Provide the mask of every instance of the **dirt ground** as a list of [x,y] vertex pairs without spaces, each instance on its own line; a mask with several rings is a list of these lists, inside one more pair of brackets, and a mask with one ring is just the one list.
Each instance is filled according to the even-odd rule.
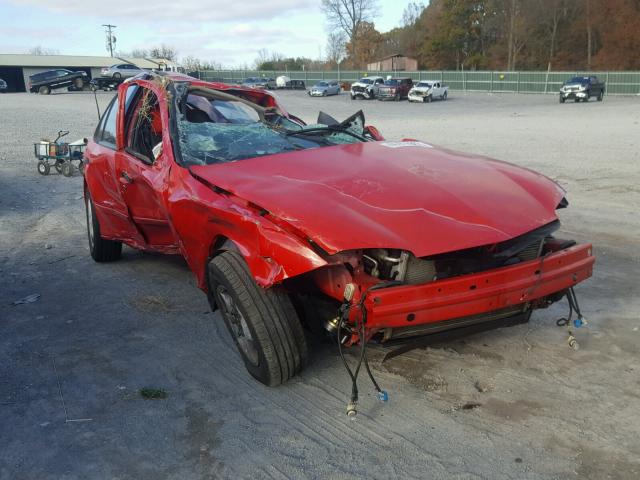
[[[31,143],[65,128],[73,139],[91,135],[97,120],[93,95],[86,93],[50,95],[10,94],[0,96],[0,479],[324,478],[543,479],[640,479],[640,285],[638,281],[640,218],[640,97],[608,97],[602,102],[558,104],[556,96],[467,94],[452,92],[449,101],[419,104],[352,101],[346,96],[310,99],[302,92],[278,93],[286,109],[312,122],[320,109],[341,119],[361,108],[388,139],[415,138],[464,151],[481,153],[537,170],[557,180],[568,190],[569,208],[561,212],[564,236],[594,243],[597,262],[594,277],[576,289],[588,326],[577,331],[579,351],[568,348],[566,329],[555,326],[555,320],[568,312],[565,302],[534,314],[529,324],[482,334],[444,345],[411,352],[381,364],[383,352],[372,348],[374,372],[391,397],[387,405],[378,402],[365,376],[361,381],[360,413],[354,421],[344,415],[350,386],[334,345],[313,344],[309,368],[286,385],[271,389],[258,384],[247,374],[218,314],[211,314],[205,298],[181,258],[147,255],[127,248],[120,262],[98,265],[88,257],[81,176],[38,175]],[[144,400],[138,393],[144,387],[164,389],[166,399]],[[39,295],[33,303],[11,304],[32,294]],[[99,93],[102,109],[113,94]]]

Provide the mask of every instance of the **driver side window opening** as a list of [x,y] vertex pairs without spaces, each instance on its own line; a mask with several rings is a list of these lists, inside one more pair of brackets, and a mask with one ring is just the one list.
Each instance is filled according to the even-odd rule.
[[163,128],[158,100],[157,96],[150,90],[141,88],[131,115],[128,126],[127,145],[126,150],[145,163],[150,164],[154,162],[154,148],[158,146],[162,141],[162,134]]

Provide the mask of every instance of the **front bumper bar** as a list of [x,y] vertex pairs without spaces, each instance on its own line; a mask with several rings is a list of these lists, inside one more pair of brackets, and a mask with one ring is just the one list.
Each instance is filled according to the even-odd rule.
[[570,247],[527,262],[520,263],[515,265],[418,285],[389,287],[373,291],[366,297],[365,304],[367,311],[367,327],[373,330],[413,326],[481,314],[520,305],[529,304],[555,293],[565,290],[590,277],[595,260],[592,254],[592,244],[585,244]]
[[565,99],[586,98],[587,96],[587,92],[585,91],[569,91],[565,92],[563,91],[559,94]]

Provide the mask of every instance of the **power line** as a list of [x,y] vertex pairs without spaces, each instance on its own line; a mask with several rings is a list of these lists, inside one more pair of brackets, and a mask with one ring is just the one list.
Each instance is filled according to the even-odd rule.
[[113,57],[113,49],[116,42],[116,38],[112,33],[112,29],[114,29],[117,27],[116,25],[106,24],[101,25],[106,28],[106,32],[105,30],[106,35],[107,47],[111,57]]

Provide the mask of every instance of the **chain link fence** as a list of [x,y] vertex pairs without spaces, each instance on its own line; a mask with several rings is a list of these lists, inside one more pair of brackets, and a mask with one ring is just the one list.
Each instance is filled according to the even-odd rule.
[[524,71],[520,72],[480,71],[432,71],[398,72],[389,71],[377,72],[353,71],[294,71],[288,72],[274,71],[234,70],[207,70],[203,71],[191,72],[191,75],[203,80],[237,84],[242,82],[246,77],[276,77],[284,75],[293,80],[303,80],[308,87],[320,80],[336,80],[349,83],[365,76],[380,75],[384,77],[391,76],[411,77],[414,82],[421,80],[436,80],[448,85],[451,90],[466,91],[527,93],[557,93],[563,82],[574,76],[595,75],[606,82],[606,94],[631,95],[640,94],[640,72],[584,72],[579,71],[563,72],[544,72]]

